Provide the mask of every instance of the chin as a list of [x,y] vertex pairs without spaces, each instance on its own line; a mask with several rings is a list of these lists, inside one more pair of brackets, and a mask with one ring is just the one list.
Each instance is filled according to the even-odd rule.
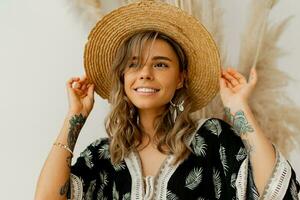
[[139,103],[137,102],[132,103],[139,109],[142,110],[160,109],[163,109],[166,105],[167,104],[152,102],[139,102]]

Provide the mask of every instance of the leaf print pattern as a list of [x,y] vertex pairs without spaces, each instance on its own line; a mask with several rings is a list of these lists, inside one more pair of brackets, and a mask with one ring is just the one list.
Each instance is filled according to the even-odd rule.
[[97,200],[107,200],[108,198],[104,196],[104,192],[103,191],[104,187],[100,187],[100,188],[97,193]]
[[237,175],[235,174],[237,173],[233,173],[231,176],[231,187],[235,189],[236,188],[235,184]]
[[167,192],[167,199],[170,200],[178,200],[179,199],[176,194],[172,193],[169,189]]
[[221,125],[219,121],[216,119],[211,119],[207,121],[204,126],[214,134],[218,136],[219,136],[222,131]]
[[215,197],[216,199],[220,199],[221,193],[221,182],[220,173],[217,169],[213,168],[213,180],[215,193]]
[[119,200],[119,194],[117,190],[116,189],[116,185],[114,181],[113,186],[113,192],[112,190],[113,194],[112,197],[113,195],[113,200]]
[[291,182],[290,192],[293,199],[294,200],[298,200],[297,190],[295,180],[294,182],[294,178]]
[[113,165],[113,166],[116,171],[120,171],[126,168],[126,166],[123,160],[122,162],[121,162],[118,164]]
[[108,159],[110,158],[109,149],[109,145],[107,144],[103,144],[105,145],[101,146],[101,149],[100,147],[98,151],[99,155],[99,159],[103,158],[104,159]]
[[200,183],[202,180],[202,173],[203,169],[201,167],[197,168],[198,167],[194,168],[193,168],[186,178],[185,183],[185,187],[189,188],[190,190],[194,190]]
[[232,125],[231,127],[229,128],[233,131],[235,135],[240,136],[237,131]]
[[226,155],[225,152],[225,148],[222,146],[220,146],[219,152],[221,161],[223,166],[225,175],[226,175],[229,167],[227,163]]
[[99,173],[100,179],[102,184],[106,186],[108,183],[108,176],[107,172],[104,171]]
[[198,156],[200,156],[204,157],[206,154],[207,144],[205,142],[204,138],[201,136],[197,134],[196,134],[193,140],[192,139],[192,144],[194,149],[194,153]]
[[131,198],[131,193],[129,192],[125,194],[124,195],[122,199],[123,200],[130,200]]
[[236,156],[236,160],[238,161],[242,161],[247,155],[247,152],[245,148],[241,147],[238,152]]
[[91,142],[91,146],[96,147],[97,146],[102,142],[100,141],[102,140],[99,139],[95,140],[92,144]]
[[93,195],[96,185],[96,180],[92,180],[90,183],[89,187],[85,195],[85,200],[93,200]]
[[[246,149],[242,142],[234,143],[229,143],[236,140],[236,136],[233,141],[227,138],[232,135],[222,137],[223,131],[226,134],[230,126],[223,126],[222,121],[219,121],[223,129],[219,138],[213,134],[208,129],[204,128],[194,134],[192,140],[188,140],[191,144],[191,149],[201,157],[193,155],[187,158],[187,163],[180,169],[178,165],[177,171],[168,172],[168,176],[174,174],[170,179],[160,179],[166,181],[166,186],[163,191],[164,197],[170,200],[177,200],[186,195],[192,197],[187,199],[196,199],[201,200],[216,199],[220,200],[225,199],[231,200],[236,199],[236,186],[239,169],[238,165],[247,157]],[[71,171],[80,178],[80,195],[84,192],[82,197],[86,200],[105,200],[116,199],[120,200],[139,199],[138,195],[143,194],[143,190],[139,193],[130,193],[133,187],[130,177],[129,167],[135,166],[123,161],[114,166],[107,158],[110,158],[109,149],[109,143],[101,139],[95,141],[80,154],[80,158],[76,164],[72,166]],[[286,190],[290,199],[297,199],[297,194],[298,186],[296,180],[291,180],[288,190]],[[248,188],[244,191],[252,195],[251,198],[257,200],[257,189],[249,184],[247,184]],[[205,165],[209,159],[216,159],[207,165]],[[205,130],[205,135],[200,132]],[[103,160],[98,161],[99,157]],[[207,182],[212,184],[203,184]],[[132,169],[140,169],[136,167]],[[220,141],[214,144],[219,139]],[[209,170],[205,167],[210,167]],[[206,174],[208,170],[210,173]]]
[[252,199],[254,200],[259,200],[259,195],[257,191],[254,187],[251,187],[251,189],[252,193],[251,191]]
[[92,153],[87,147],[81,154],[80,152],[80,156],[84,158],[86,166],[90,168],[91,169],[94,165],[92,161]]
[[108,198],[104,196],[104,189],[106,185],[107,187],[108,183],[108,176],[107,172],[103,171],[104,172],[100,172],[99,175],[101,184],[99,189],[97,193],[97,200],[107,200]]

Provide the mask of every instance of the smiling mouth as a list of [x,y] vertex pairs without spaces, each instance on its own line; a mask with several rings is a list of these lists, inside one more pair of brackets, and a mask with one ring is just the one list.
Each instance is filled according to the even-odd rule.
[[140,87],[142,88],[135,88],[134,90],[139,93],[155,93],[159,91],[159,89],[151,88],[144,88]]

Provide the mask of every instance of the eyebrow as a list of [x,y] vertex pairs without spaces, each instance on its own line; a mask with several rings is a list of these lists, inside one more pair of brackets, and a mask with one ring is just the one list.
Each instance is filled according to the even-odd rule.
[[[154,60],[166,60],[172,62],[172,61],[169,57],[161,56],[155,56],[151,59]],[[132,59],[133,60],[135,60],[139,58],[137,56],[133,56]]]

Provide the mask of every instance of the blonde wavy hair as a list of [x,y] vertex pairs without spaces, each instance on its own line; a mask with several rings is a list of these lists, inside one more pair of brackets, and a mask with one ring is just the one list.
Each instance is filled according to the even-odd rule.
[[[111,104],[111,111],[105,119],[105,127],[110,139],[110,148],[111,162],[114,164],[118,164],[129,154],[131,150],[135,150],[141,147],[143,136],[150,137],[146,135],[141,134],[146,132],[139,124],[138,110],[126,95],[124,87],[124,71],[134,51],[139,55],[138,66],[143,66],[141,62],[141,54],[146,42],[151,41],[153,42],[157,39],[163,40],[170,44],[177,55],[179,62],[180,72],[186,74],[188,63],[184,52],[178,43],[169,37],[162,33],[154,31],[143,31],[135,34],[122,44],[117,53],[112,66],[112,89],[110,94],[109,101]],[[178,162],[187,158],[191,151],[186,142],[191,134],[196,130],[196,122],[192,119],[190,115],[192,107],[192,100],[187,86],[189,81],[185,78],[184,80],[183,87],[177,90],[172,98],[172,102],[176,104],[184,99],[184,111],[179,113],[174,123],[172,113],[174,110],[170,104],[171,103],[166,104],[165,109],[156,117],[154,126],[155,130],[154,141],[159,151],[163,153],[173,154],[175,157],[173,164]],[[166,149],[162,148],[166,145]]]

